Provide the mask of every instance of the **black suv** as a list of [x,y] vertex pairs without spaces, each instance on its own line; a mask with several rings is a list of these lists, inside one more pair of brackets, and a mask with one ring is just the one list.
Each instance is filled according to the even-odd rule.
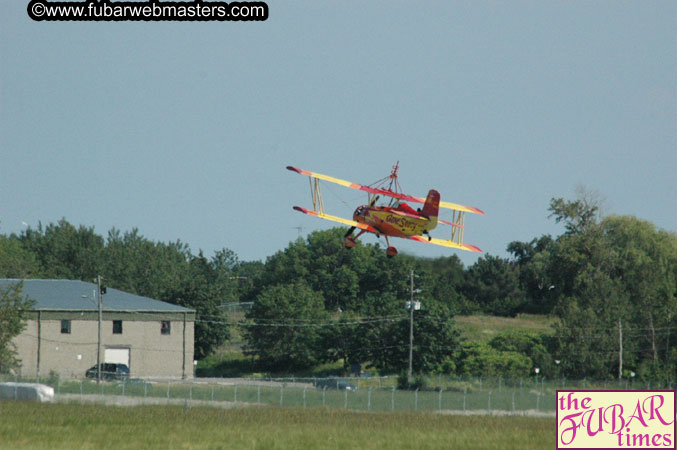
[[[130,370],[126,364],[109,363],[102,363],[102,379],[107,380],[121,380],[129,378]],[[96,379],[98,376],[97,366],[95,365],[86,371],[86,377]]]

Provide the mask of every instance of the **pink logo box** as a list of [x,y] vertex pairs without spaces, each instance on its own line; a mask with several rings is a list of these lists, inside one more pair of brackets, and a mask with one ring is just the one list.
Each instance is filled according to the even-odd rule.
[[677,426],[675,418],[676,390],[644,390],[622,391],[587,390],[556,390],[556,413],[557,449],[626,449],[630,448],[655,449],[676,449]]

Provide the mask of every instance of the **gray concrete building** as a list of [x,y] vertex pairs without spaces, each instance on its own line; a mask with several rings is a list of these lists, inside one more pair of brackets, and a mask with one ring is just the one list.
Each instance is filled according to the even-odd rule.
[[[52,371],[66,378],[82,378],[88,368],[96,365],[99,346],[97,284],[67,280],[24,280],[0,279],[0,288],[5,289],[11,284],[23,281],[22,294],[36,302],[27,315],[27,327],[14,341],[21,364],[21,375],[28,377],[47,377]],[[101,361],[128,364],[131,377],[193,378],[194,332],[195,310],[110,288],[102,295]]]

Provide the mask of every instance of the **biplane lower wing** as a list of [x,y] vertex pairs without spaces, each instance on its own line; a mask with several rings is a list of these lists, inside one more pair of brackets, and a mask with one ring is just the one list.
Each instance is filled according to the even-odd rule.
[[[303,213],[309,215],[343,224],[349,226],[354,227],[377,234],[381,234],[378,230],[373,227],[366,224],[343,218],[322,213],[294,205],[293,209]],[[419,236],[410,236],[409,239],[420,242],[428,243],[441,246],[482,253],[482,250],[475,246],[470,244],[460,244],[453,241],[434,238],[428,239],[427,237]]]
[[301,207],[297,206],[294,206],[293,209],[303,213],[309,215],[328,220],[336,222],[353,227],[359,228],[373,233],[380,234],[378,230],[377,230],[371,226],[351,220],[318,212]]
[[[364,191],[373,194],[385,195],[407,201],[419,203],[425,203],[426,198],[412,196],[391,191],[384,189],[374,188],[367,186],[314,172],[309,171],[291,166],[287,166],[288,170],[314,178],[327,181],[350,188]],[[478,208],[447,202],[441,201],[438,207],[484,215],[485,213]]]
[[469,244],[460,244],[456,242],[450,240],[436,239],[437,238],[428,239],[427,237],[419,236],[411,236],[410,239],[420,242],[433,244],[436,245],[464,250],[474,252],[482,253],[481,249],[473,245]]

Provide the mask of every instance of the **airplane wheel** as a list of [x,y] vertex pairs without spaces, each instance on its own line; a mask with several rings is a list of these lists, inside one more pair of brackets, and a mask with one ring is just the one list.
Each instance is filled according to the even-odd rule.
[[351,249],[352,248],[356,245],[356,241],[354,237],[352,236],[346,236],[344,240],[344,245],[347,249]]
[[388,247],[386,251],[386,254],[388,258],[392,258],[398,254],[397,249],[394,247]]

